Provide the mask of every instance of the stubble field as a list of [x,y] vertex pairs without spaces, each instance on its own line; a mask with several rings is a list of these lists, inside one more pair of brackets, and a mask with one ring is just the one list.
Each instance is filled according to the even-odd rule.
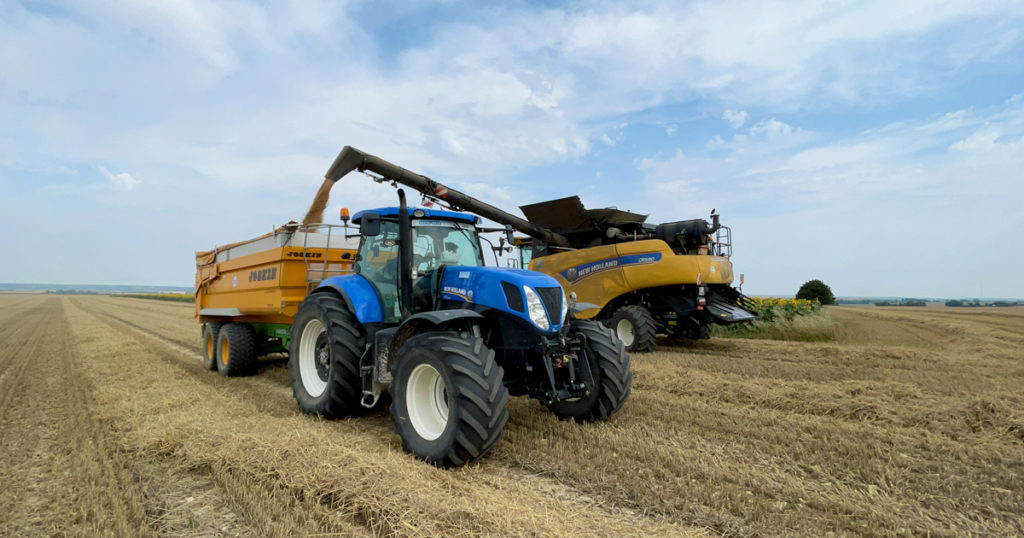
[[477,464],[453,471],[436,470],[403,453],[385,410],[343,421],[323,421],[300,414],[292,398],[285,358],[263,360],[258,376],[226,379],[201,368],[198,331],[191,305],[115,297],[0,294],[0,535],[226,536],[701,535],[1024,535],[1024,308],[830,308],[826,312],[839,323],[839,341],[819,343],[719,339],[684,345],[664,341],[657,352],[633,355],[634,383],[631,399],[610,422],[583,426],[560,422],[530,399],[512,398],[506,434],[489,456]]

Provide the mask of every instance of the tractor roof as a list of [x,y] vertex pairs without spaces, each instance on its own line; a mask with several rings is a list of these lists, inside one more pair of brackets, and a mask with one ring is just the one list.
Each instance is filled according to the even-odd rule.
[[[440,209],[413,207],[408,207],[409,217],[420,218],[429,218],[436,219],[453,220],[475,224],[477,219],[473,215]],[[399,207],[387,207],[360,211],[353,216],[352,220],[355,224],[359,222],[363,214],[370,212],[376,213],[383,217],[397,217],[399,213]]]

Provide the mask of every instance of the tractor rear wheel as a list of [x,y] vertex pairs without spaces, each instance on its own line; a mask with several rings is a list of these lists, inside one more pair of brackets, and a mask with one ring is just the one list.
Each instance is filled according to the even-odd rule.
[[218,322],[210,322],[203,325],[202,332],[202,350],[203,364],[206,369],[212,371],[217,370],[217,342],[220,329],[222,324]]
[[628,305],[618,309],[606,323],[615,332],[618,339],[622,341],[627,351],[632,352],[644,352],[652,350],[656,343],[656,325],[653,316],[646,307],[639,305]]
[[256,368],[256,349],[255,332],[252,326],[246,323],[227,323],[220,327],[217,338],[217,369],[219,374],[228,377],[248,375],[254,372]]
[[359,362],[365,343],[364,331],[340,297],[327,293],[317,293],[309,296],[301,303],[292,324],[288,366],[291,374],[293,394],[301,411],[327,418],[340,418],[357,414],[363,409],[360,403],[362,388],[359,370]]
[[632,376],[630,365],[630,357],[626,354],[624,343],[616,337],[612,331],[599,323],[587,320],[576,320],[571,322],[570,331],[583,334],[587,339],[587,345],[580,360],[587,360],[594,378],[594,386],[588,396],[555,402],[546,406],[562,420],[571,419],[581,423],[606,419],[620,409],[628,398],[631,390]]
[[495,354],[479,337],[455,332],[421,333],[407,340],[399,351],[390,388],[392,397],[391,412],[404,449],[431,464],[444,468],[460,466],[483,456],[501,437],[508,415],[506,407],[508,392],[503,383],[503,370],[495,359]]

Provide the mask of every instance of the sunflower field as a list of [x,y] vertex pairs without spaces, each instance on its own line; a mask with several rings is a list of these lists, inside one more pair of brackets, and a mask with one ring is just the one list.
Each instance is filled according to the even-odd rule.
[[756,297],[751,297],[754,309],[761,321],[770,323],[778,319],[791,320],[798,316],[814,315],[821,312],[821,303],[817,300],[796,299],[790,298]]

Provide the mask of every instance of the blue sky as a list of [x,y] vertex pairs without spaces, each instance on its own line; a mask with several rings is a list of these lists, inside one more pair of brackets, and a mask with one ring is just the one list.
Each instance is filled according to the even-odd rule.
[[[1024,4],[985,2],[571,2],[278,2],[264,3],[187,1],[58,3],[0,1],[0,223],[7,232],[0,237],[0,282],[190,285],[195,251],[257,235],[285,221],[300,219],[336,153],[347,143],[506,207],[577,194],[591,207],[612,206],[649,214],[652,223],[702,217],[715,207],[733,231],[736,271],[746,274],[746,293],[791,295],[806,279],[821,278],[840,295],[1024,297],[1020,269],[1024,264]],[[334,187],[329,215],[342,205],[355,209],[394,203],[394,191],[353,174]]]

